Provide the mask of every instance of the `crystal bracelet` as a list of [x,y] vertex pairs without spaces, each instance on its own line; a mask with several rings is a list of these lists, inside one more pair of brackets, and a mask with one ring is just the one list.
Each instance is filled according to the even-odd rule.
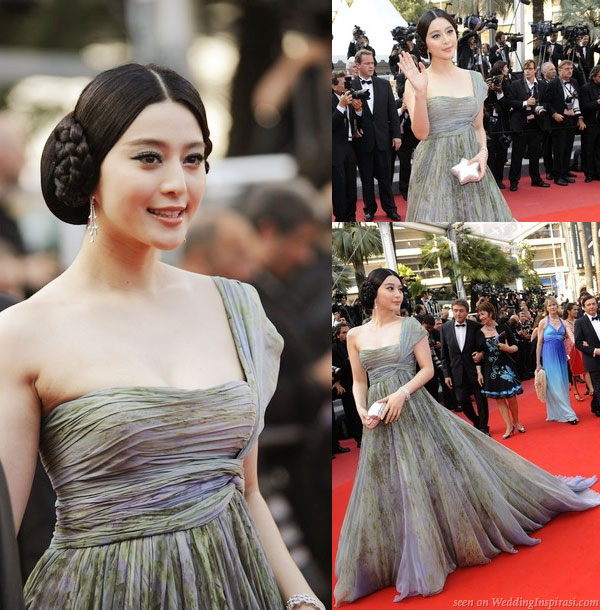
[[292,596],[287,600],[286,605],[286,610],[293,610],[297,606],[301,604],[306,604],[315,608],[318,610],[325,610],[325,606],[316,598],[305,594],[297,594]]
[[405,396],[406,401],[408,401],[410,399],[411,395],[407,388],[403,386],[399,388],[403,393]]

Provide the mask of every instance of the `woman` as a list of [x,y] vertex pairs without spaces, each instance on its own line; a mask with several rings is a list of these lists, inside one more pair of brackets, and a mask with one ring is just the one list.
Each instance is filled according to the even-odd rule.
[[482,393],[496,400],[498,409],[507,428],[502,438],[507,440],[513,433],[515,428],[523,434],[526,430],[519,420],[517,395],[523,393],[521,382],[516,372],[516,366],[509,354],[517,353],[518,349],[514,335],[506,324],[498,325],[495,319],[495,308],[488,302],[482,302],[477,309],[482,326],[480,330],[481,338],[479,350],[484,353],[483,365],[477,364],[478,383],[482,386]]
[[566,328],[559,314],[559,308],[557,299],[550,297],[545,300],[544,306],[545,314],[538,326],[536,357],[536,372],[542,368],[542,362],[546,375],[546,393],[547,421],[566,422],[573,425],[578,423],[577,417],[570,405],[568,380],[567,359],[565,344],[565,339],[569,338],[574,344],[574,337],[570,330]]
[[[572,342],[569,338],[566,342],[566,349],[568,357],[568,361],[574,394],[577,401],[583,401],[584,399],[579,393],[577,385],[577,381],[581,381],[582,375],[586,380],[590,379],[589,382],[591,386],[591,380],[585,370],[582,356],[578,349],[577,350]],[[579,313],[579,306],[574,303],[569,303],[564,307],[563,317],[564,323],[570,332],[570,336],[574,336],[574,325]]]
[[[398,593],[395,601],[414,595],[434,595],[442,590],[447,575],[459,566],[486,564],[502,551],[513,552],[515,544],[534,545],[540,542],[527,536],[561,511],[582,510],[600,504],[600,495],[588,489],[596,480],[595,476],[578,486],[574,480],[554,477],[491,439],[438,404],[422,386],[434,375],[426,332],[415,319],[398,317],[403,297],[397,272],[387,269],[376,269],[370,273],[360,292],[361,302],[374,311],[371,322],[350,330],[347,340],[354,381],[353,390],[358,411],[365,426],[359,463],[338,546],[335,595],[337,606],[389,586],[396,586]],[[380,418],[368,414],[368,408],[376,402],[384,405]],[[419,364],[420,371],[415,374],[415,363]]]
[[289,608],[322,608],[288,554],[256,483],[257,437],[262,427],[264,409],[274,391],[282,342],[251,287],[237,282],[193,274],[159,262],[157,251],[180,247],[203,194],[211,145],[204,107],[194,86],[173,71],[161,67],[130,64],[99,74],[83,91],[74,110],[63,119],[49,137],[42,156],[42,190],[49,208],[59,219],[72,224],[87,224],[88,235],[71,267],[31,298],[0,315],[0,457],[5,467],[17,529],[28,497],[38,447],[57,493],[57,526],[50,546],[34,570],[24,589],[29,609],[220,608],[282,608],[284,598]]
[[[458,68],[453,63],[457,42],[457,27],[452,17],[442,9],[432,8],[423,14],[417,24],[417,33],[431,57],[430,67],[426,69],[422,62],[416,68],[410,55],[403,51],[398,65],[408,80],[404,98],[411,118],[413,134],[421,141],[415,151],[407,204],[407,221],[513,221],[512,214],[493,177],[486,173],[487,159],[486,135],[483,125],[483,103],[487,96],[488,87],[479,73]],[[461,185],[456,177],[451,174],[451,168],[459,163],[463,158],[479,165],[477,181]],[[464,95],[456,96],[457,91]]]

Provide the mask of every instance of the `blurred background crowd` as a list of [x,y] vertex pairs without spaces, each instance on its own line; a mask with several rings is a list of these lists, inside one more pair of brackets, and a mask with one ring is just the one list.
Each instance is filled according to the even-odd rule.
[[[72,109],[81,90],[99,71],[131,61],[163,64],[183,74],[198,87],[206,107],[214,148],[204,201],[182,249],[164,254],[164,260],[192,271],[247,281],[257,288],[268,316],[285,339],[279,385],[266,415],[266,426],[261,439],[260,477],[262,489],[294,557],[320,598],[329,598],[329,523],[313,516],[330,511],[328,386],[329,366],[328,286],[331,255],[329,166],[320,162],[331,146],[324,99],[330,68],[330,7],[321,0],[79,0],[0,0],[0,309],[30,296],[59,274],[73,260],[86,227],[62,225],[45,207],[39,184],[39,162],[44,141],[57,121]],[[40,464],[19,538],[24,579],[49,542],[53,525],[54,497]]]

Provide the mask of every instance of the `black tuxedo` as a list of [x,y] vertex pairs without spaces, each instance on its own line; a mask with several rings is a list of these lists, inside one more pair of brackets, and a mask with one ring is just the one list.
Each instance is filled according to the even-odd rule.
[[582,113],[584,117],[586,128],[582,133],[582,163],[584,172],[587,177],[600,178],[600,105],[597,103],[600,98],[600,86],[591,80],[581,88],[581,95],[580,100]]
[[585,58],[583,55],[583,47],[579,45],[576,46],[576,51],[581,57],[580,61],[580,65],[587,79],[593,66],[595,65],[594,58],[594,52],[600,52],[598,45],[589,45],[585,46],[586,52]]
[[[390,174],[392,143],[392,138],[400,138],[400,128],[396,105],[390,84],[387,80],[373,76],[368,80],[372,80],[373,94],[373,111],[371,111],[367,100],[363,100],[362,109],[361,127],[363,135],[355,140],[355,148],[363,191],[364,211],[369,214],[375,214],[377,207],[374,188],[374,178],[377,177],[382,208],[389,215],[397,212],[391,189],[392,178]],[[352,84],[353,89],[360,89],[365,88],[359,77],[355,77]]]
[[[563,84],[559,76],[548,85],[545,99],[550,117],[550,124],[552,132],[553,166],[553,173],[555,177],[566,177],[569,170],[571,154],[575,134],[577,125],[577,117],[565,116],[566,105]],[[576,80],[572,79],[567,85],[573,91],[574,96],[579,96]],[[564,116],[563,121],[559,123],[551,117],[555,112]]]
[[[458,404],[462,407],[465,414],[473,423],[475,427],[485,432],[489,431],[488,424],[488,409],[487,398],[481,393],[481,389],[477,381],[476,366],[472,358],[472,353],[478,351],[481,324],[466,319],[466,335],[464,347],[461,352],[456,336],[455,323],[452,319],[441,327],[441,359],[444,376],[451,378]],[[474,394],[478,410],[478,414],[473,410],[470,394]]]
[[488,165],[497,183],[501,183],[503,179],[505,162],[506,163],[508,147],[504,140],[506,133],[510,131],[508,123],[508,114],[510,106],[507,94],[508,87],[503,79],[502,84],[502,94],[499,99],[497,92],[489,88],[487,97],[484,103],[484,125],[486,132],[489,136],[488,149],[489,149],[488,160]]
[[352,392],[353,378],[346,343],[336,339],[332,346],[332,365],[341,369],[340,383],[346,391],[340,396],[335,396],[335,398],[341,398],[345,416],[346,426],[349,435],[359,443],[361,442],[363,425],[357,410],[354,398]]
[[592,412],[596,413],[600,413],[600,408],[598,401],[600,394],[600,357],[594,357],[594,350],[600,347],[600,340],[597,335],[591,322],[587,315],[584,315],[580,318],[576,319],[574,332],[576,348],[582,352],[585,370],[589,372],[594,390],[594,396],[591,404]]
[[[339,100],[336,94],[332,91],[332,188],[333,212],[336,221],[355,222],[355,217],[357,193],[356,182],[356,157],[352,141],[349,141],[349,133],[355,134],[357,117],[352,106],[348,106],[347,113],[342,113],[338,108]],[[349,132],[349,122],[351,131]]]
[[[528,84],[525,79],[513,81],[509,89],[509,103],[512,110],[510,121],[511,129],[513,133],[513,144],[509,177],[511,183],[517,183],[521,176],[522,161],[526,146],[529,151],[529,172],[532,182],[540,181],[539,162],[542,147],[543,131],[545,124],[544,117],[535,115],[531,121],[526,118],[532,115],[531,109],[522,105],[531,96]],[[543,105],[546,86],[542,80],[536,79],[534,86],[534,91],[533,95],[536,99],[536,105]]]
[[560,60],[564,59],[564,49],[562,45],[558,43],[555,43],[551,54],[550,51],[550,47],[551,43],[549,41],[545,41],[540,47],[533,49],[533,56],[540,56],[540,62],[543,63],[550,61],[554,64],[557,69]]
[[511,66],[510,57],[510,53],[512,49],[506,44],[502,47],[506,56],[506,60],[502,55],[502,50],[496,43],[490,48],[489,59],[490,63],[493,68],[494,63],[498,61],[507,61],[509,70],[510,70]]
[[[392,149],[391,162],[391,171],[393,180],[396,157],[399,161],[399,177],[398,184],[400,193],[406,200],[408,191],[408,187],[410,179],[412,163],[412,154],[419,142],[412,132],[411,121],[408,111],[406,110],[399,116],[401,135],[401,146],[397,152]],[[398,109],[402,104],[402,100],[400,97],[396,102]]]

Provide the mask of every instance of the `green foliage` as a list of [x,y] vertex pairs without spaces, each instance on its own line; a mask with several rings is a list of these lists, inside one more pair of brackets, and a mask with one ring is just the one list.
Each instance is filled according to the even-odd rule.
[[561,0],[560,4],[561,10],[559,14],[555,19],[561,21],[566,25],[571,25],[582,22],[586,23],[590,29],[591,39],[592,41],[600,36],[600,27],[594,27],[594,22],[600,22],[600,4],[597,2],[590,2],[586,0]]
[[339,289],[346,293],[353,284],[353,274],[352,269],[345,264],[334,254],[332,256],[332,290]]
[[5,8],[0,8],[0,38],[3,46],[14,47],[27,47],[76,50],[91,43],[107,40],[125,40],[125,26],[121,2],[101,0],[47,0],[38,2],[32,9],[25,11],[11,11]]
[[533,266],[534,253],[532,248],[526,244],[521,244],[521,254],[519,257],[518,261],[521,267],[523,274],[522,276],[525,289],[530,289],[541,286],[541,281],[536,271]]
[[[408,22],[412,22],[416,23],[421,15],[428,9],[437,5],[423,0],[391,0],[391,4],[395,7],[403,18]],[[390,24],[390,30],[394,27],[400,24]]]
[[356,281],[356,285],[360,288],[365,278],[364,265],[369,259],[383,255],[383,248],[380,234],[378,228],[371,226],[366,226],[360,223],[344,223],[341,228],[335,227],[332,231],[332,252],[342,263],[353,265]]
[[400,262],[397,263],[397,268],[398,274],[402,277],[410,277],[416,274],[414,272],[411,268],[404,264]]
[[426,286],[424,285],[419,277],[415,277],[408,285],[408,288],[411,298],[414,299],[421,295],[426,289]]
[[444,273],[448,275],[454,283],[458,277],[462,277],[464,281],[490,282],[499,286],[505,285],[522,276],[523,271],[517,261],[505,253],[496,245],[488,241],[473,237],[469,229],[462,227],[456,230],[456,243],[458,252],[459,262],[455,263],[452,259],[448,239],[438,235],[426,234],[427,240],[423,245],[421,249],[423,265],[427,268],[435,268],[439,256]]

